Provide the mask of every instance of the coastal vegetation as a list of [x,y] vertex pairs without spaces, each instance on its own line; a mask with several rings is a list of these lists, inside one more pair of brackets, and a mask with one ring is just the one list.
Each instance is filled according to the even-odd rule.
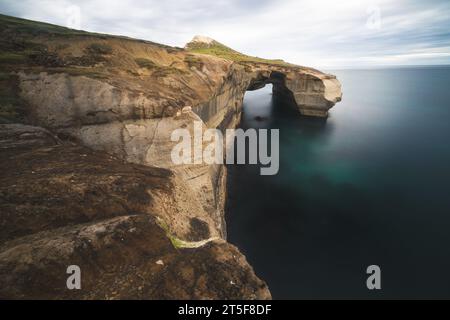
[[210,39],[212,40],[208,42],[200,41],[195,41],[194,37],[194,41],[190,42],[186,47],[186,49],[194,53],[204,54],[216,56],[224,59],[231,60],[236,62],[245,63],[259,63],[276,65],[281,66],[294,66],[288,63],[283,60],[279,59],[267,59],[246,55],[239,52],[228,47],[217,41]]

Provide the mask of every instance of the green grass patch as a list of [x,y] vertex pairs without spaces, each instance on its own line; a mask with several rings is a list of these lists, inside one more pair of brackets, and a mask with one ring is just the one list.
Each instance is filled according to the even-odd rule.
[[55,49],[56,51],[60,51],[70,48],[70,45],[66,43],[62,44],[60,44],[56,45]]
[[145,68],[151,71],[152,71],[152,75],[156,77],[165,77],[174,74],[181,74],[184,72],[183,71],[177,68],[170,66],[168,66],[160,65],[149,59],[145,58],[137,58],[136,57],[135,62],[140,68]]
[[108,78],[107,74],[89,67],[62,67],[58,68],[46,68],[42,71],[48,72],[50,74],[61,73],[65,73],[72,76],[83,76],[95,79],[104,79]]
[[158,67],[158,65],[156,63],[149,59],[145,58],[136,58],[135,61],[137,65],[141,68],[153,69]]
[[18,107],[11,104],[0,104],[0,123],[10,123],[19,122],[22,118],[21,113]]
[[24,63],[28,60],[28,56],[26,54],[20,53],[4,52],[0,52],[0,64],[20,64]]
[[189,67],[194,67],[199,70],[200,70],[203,68],[204,64],[200,58],[193,55],[187,55],[183,61],[189,65]]
[[152,73],[153,76],[158,77],[162,77],[160,78],[166,77],[170,75],[177,74],[182,74],[183,72],[179,69],[171,67],[163,66],[159,66],[159,67],[155,69]]
[[161,218],[157,217],[156,223],[157,221],[158,226],[162,228],[174,247],[174,248],[178,249],[183,248],[183,241],[179,239],[171,234],[170,229],[166,222]]
[[195,42],[188,43],[187,50],[194,53],[205,54],[214,56],[233,61],[243,63],[247,62],[252,63],[262,63],[283,66],[294,66],[280,59],[265,59],[257,57],[248,56],[230,48],[216,41],[210,44]]
[[7,80],[9,80],[10,76],[10,74],[2,72],[0,72],[0,81]]
[[87,51],[92,54],[103,55],[107,55],[112,53],[113,51],[112,47],[106,44],[98,43],[93,43],[87,47]]
[[18,77],[7,73],[0,73],[0,123],[12,123],[23,122],[25,113],[24,106],[25,104],[19,96]]
[[0,30],[12,30],[16,33],[21,34],[25,34],[31,36],[36,36],[52,34],[63,35],[85,35],[89,33],[83,31],[75,30],[51,24],[33,21],[4,15],[0,15]]

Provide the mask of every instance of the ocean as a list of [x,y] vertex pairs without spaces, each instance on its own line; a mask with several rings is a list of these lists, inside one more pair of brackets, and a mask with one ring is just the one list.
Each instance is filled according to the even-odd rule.
[[[245,255],[259,277],[266,281],[275,299],[360,298],[364,299],[393,298],[450,298],[450,67],[407,67],[379,69],[330,71],[342,82],[343,100],[331,109],[329,118],[325,120],[301,117],[271,94],[271,86],[245,94],[241,128],[271,128],[280,130],[280,170],[276,176],[261,176],[257,165],[229,165],[228,196],[226,217],[228,240],[239,247]],[[378,265],[381,270],[381,290],[368,290],[366,268],[371,265]]]

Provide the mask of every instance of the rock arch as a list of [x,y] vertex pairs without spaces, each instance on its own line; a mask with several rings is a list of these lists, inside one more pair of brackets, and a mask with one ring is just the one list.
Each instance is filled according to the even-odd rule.
[[341,101],[342,96],[341,85],[335,76],[326,74],[311,69],[299,70],[297,67],[292,69],[272,67],[268,69],[257,73],[256,77],[252,79],[247,89],[250,91],[260,89],[270,82],[273,86],[273,93],[287,101],[289,105],[297,109],[301,115],[307,116],[320,117],[324,118],[328,116],[328,112],[337,102]]

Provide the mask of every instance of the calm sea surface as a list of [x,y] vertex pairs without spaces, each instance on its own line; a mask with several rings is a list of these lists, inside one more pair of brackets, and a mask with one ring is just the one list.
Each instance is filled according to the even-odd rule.
[[[269,86],[246,94],[241,128],[280,128],[280,170],[277,176],[260,176],[258,165],[229,165],[229,196],[227,208],[228,239],[241,249],[259,276],[267,282],[274,298],[450,298],[450,68],[445,67],[364,70],[348,70],[332,71],[343,84],[344,100],[333,108],[327,121],[299,117],[274,97]],[[366,268],[373,264],[381,266],[381,291],[369,291],[366,286]],[[267,117],[265,121],[255,121],[256,116]]]

